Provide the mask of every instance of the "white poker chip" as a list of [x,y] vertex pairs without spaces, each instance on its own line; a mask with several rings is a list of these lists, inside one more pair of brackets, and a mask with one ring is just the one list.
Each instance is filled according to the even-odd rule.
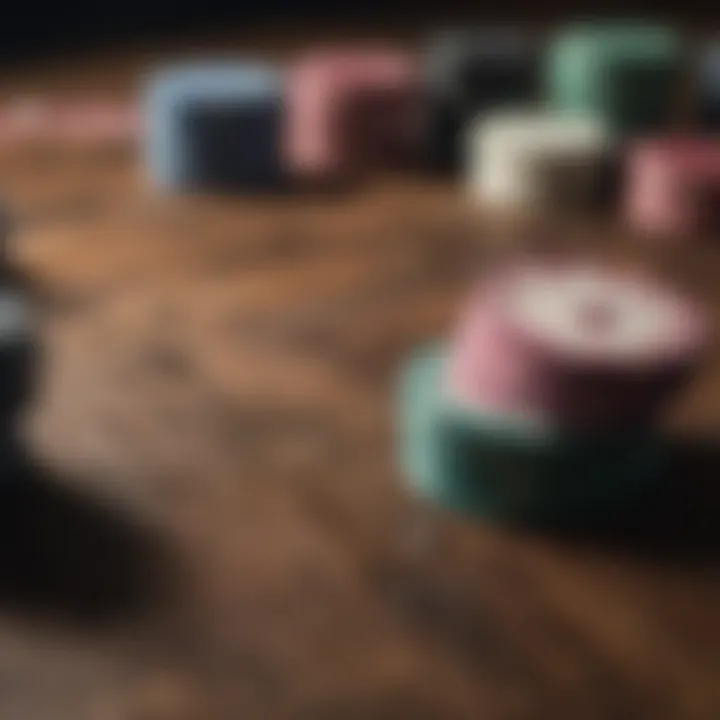
[[587,116],[570,116],[534,111],[492,112],[482,116],[468,126],[466,141],[466,171],[468,186],[472,195],[487,205],[503,207],[541,207],[569,196],[587,199],[597,185],[598,164],[613,150],[612,134],[600,119]]
[[612,274],[591,265],[555,272],[530,274],[508,292],[506,308],[520,329],[568,356],[624,362],[645,359],[651,362],[681,350],[696,334],[698,320],[688,307],[673,294],[632,278]]

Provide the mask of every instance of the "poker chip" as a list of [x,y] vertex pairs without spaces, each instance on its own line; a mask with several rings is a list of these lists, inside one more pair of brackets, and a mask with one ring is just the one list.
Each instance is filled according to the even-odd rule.
[[720,141],[713,138],[691,137],[659,138],[638,142],[630,148],[627,160],[627,178],[625,200],[625,215],[630,226],[639,231],[657,237],[675,237],[679,240],[720,228]]
[[479,117],[468,127],[466,176],[470,193],[485,206],[503,208],[566,208],[570,205],[591,205],[598,195],[600,171],[604,161],[613,149],[612,135],[601,120],[588,116],[561,115],[539,111],[518,111],[493,112]]
[[696,119],[703,129],[714,133],[720,126],[720,42],[715,38],[703,46],[698,54],[695,81],[695,89],[696,95],[695,99]]
[[613,130],[624,137],[660,131],[669,127],[673,118],[675,96],[683,62],[683,44],[676,28],[637,20],[605,20],[574,23],[559,29],[549,40],[545,55],[544,67],[546,99],[550,107],[558,111],[590,113],[603,118]]
[[5,208],[0,208],[0,428],[0,454],[5,453],[6,436],[14,434],[13,426],[17,415],[28,402],[34,391],[38,361],[37,327],[31,289],[22,274],[14,267],[8,245],[13,229],[12,219]]
[[617,514],[628,512],[662,481],[667,459],[663,443],[647,428],[639,427],[623,432],[596,434],[573,433],[527,415],[500,411],[477,404],[460,403],[447,392],[446,378],[452,350],[449,345],[438,343],[417,349],[403,367],[400,376],[398,397],[399,465],[410,490],[421,499],[434,502],[451,510],[493,521],[542,526],[585,524],[589,521],[602,522]]
[[141,116],[137,107],[130,103],[99,101],[84,101],[75,103],[67,102],[55,107],[53,136],[59,143],[76,145],[96,145],[132,142],[138,139],[141,131]]
[[28,300],[24,293],[14,288],[0,288],[0,421],[7,426],[30,398],[35,384],[37,349],[33,314]]
[[149,183],[156,190],[180,192],[229,192],[279,189],[283,180],[279,149],[282,108],[283,77],[277,67],[264,61],[219,59],[176,64],[158,69],[146,80],[143,96],[143,118],[147,132],[144,138],[144,162]]
[[8,149],[43,144],[60,147],[71,146],[75,148],[107,146],[137,141],[142,131],[140,115],[135,103],[106,100],[68,100],[40,97],[22,97],[12,99],[0,106],[0,147]]
[[11,147],[35,141],[40,138],[44,138],[51,134],[53,128],[51,103],[43,98],[24,97],[11,100],[4,106],[0,106],[0,147]]
[[429,164],[441,170],[455,170],[463,168],[464,131],[468,123],[480,113],[503,107],[532,102],[537,94],[538,53],[534,42],[517,28],[484,26],[449,30],[432,37],[424,53],[423,69],[427,100],[427,152]]
[[297,61],[288,74],[287,106],[283,126],[283,162],[289,174],[299,179],[326,180],[342,180],[381,168],[408,166],[420,153],[423,129],[419,70],[413,56],[395,48],[378,46],[341,46],[318,51]]
[[698,305],[678,292],[646,276],[579,261],[530,262],[498,271],[481,285],[467,304],[454,336],[446,381],[449,394],[460,404],[478,405],[500,411],[521,414],[564,427],[605,429],[653,423],[699,363],[707,343],[708,322]]

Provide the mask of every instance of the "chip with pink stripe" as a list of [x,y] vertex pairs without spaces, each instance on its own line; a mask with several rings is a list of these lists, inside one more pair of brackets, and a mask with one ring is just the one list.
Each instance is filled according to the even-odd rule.
[[708,341],[708,322],[697,303],[649,276],[582,261],[554,261],[522,264],[499,271],[483,283],[466,306],[454,338],[448,367],[447,390],[453,401],[511,413],[524,413],[553,422],[574,426],[609,428],[654,421],[699,361]]
[[288,75],[283,149],[285,164],[291,173],[297,177],[317,179],[345,178],[371,169],[412,163],[420,151],[422,110],[420,76],[415,57],[400,50],[378,46],[350,47],[318,50],[312,55],[298,61]]
[[720,140],[696,137],[678,137],[642,141],[632,148],[628,156],[627,188],[625,210],[629,224],[636,229],[653,236],[680,239],[720,230]]
[[0,148],[12,149],[40,143],[61,146],[69,145],[75,147],[95,147],[135,141],[139,139],[142,131],[139,111],[135,103],[121,100],[95,99],[65,99],[36,96],[13,98],[0,106]]

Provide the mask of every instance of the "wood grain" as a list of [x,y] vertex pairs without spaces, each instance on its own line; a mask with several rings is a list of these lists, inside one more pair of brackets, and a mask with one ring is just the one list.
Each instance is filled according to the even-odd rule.
[[[387,178],[337,197],[238,199],[153,197],[142,185],[132,152],[82,157],[44,154],[9,157],[0,169],[0,183],[24,217],[15,255],[40,288],[46,363],[27,421],[28,444],[40,469],[6,490],[0,508],[0,717],[28,720],[157,720],[479,718],[714,720],[720,715],[720,638],[717,509],[720,374],[712,358],[667,424],[685,440],[669,494],[617,526],[555,538],[473,524],[420,505],[407,493],[395,466],[392,387],[399,364],[415,344],[442,334],[453,320],[458,301],[493,250],[503,228],[464,204],[451,184],[426,178]],[[611,220],[580,217],[525,228],[624,262],[645,263],[687,285],[717,310],[720,246],[711,242],[661,250],[628,235]],[[135,65],[92,63],[93,78],[118,87],[132,83]],[[52,74],[52,82],[69,86],[79,65]]]

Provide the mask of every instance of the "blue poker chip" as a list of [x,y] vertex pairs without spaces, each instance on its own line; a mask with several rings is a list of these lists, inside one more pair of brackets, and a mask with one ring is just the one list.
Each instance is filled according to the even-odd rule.
[[144,108],[146,120],[145,160],[150,181],[155,186],[165,190],[186,191],[231,191],[261,189],[277,186],[281,179],[279,149],[282,95],[282,76],[273,66],[253,61],[231,61],[223,60],[173,66],[157,71],[146,84]]

